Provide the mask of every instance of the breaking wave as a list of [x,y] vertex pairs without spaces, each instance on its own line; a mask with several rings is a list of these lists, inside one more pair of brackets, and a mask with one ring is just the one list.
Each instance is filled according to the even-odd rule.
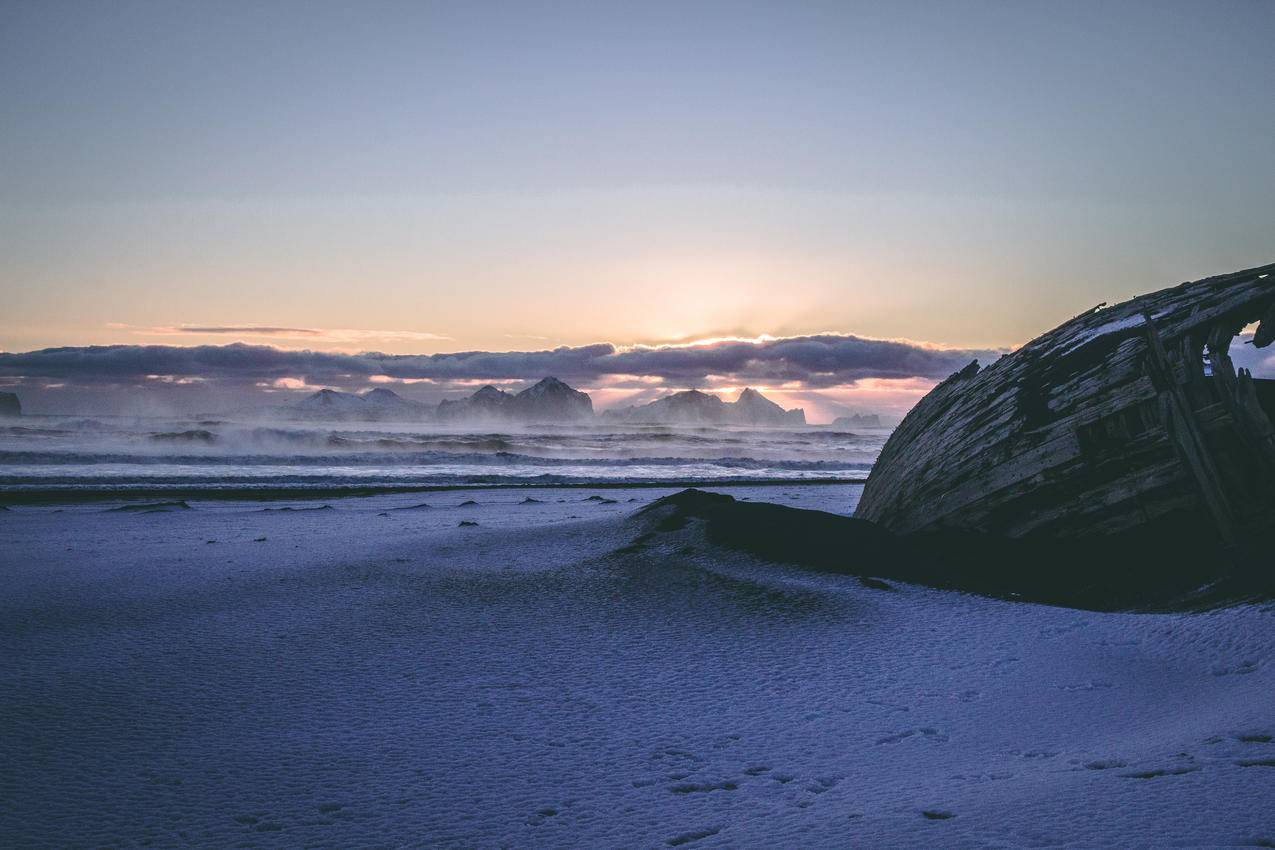
[[0,489],[11,493],[45,488],[292,487],[390,487],[437,485],[679,481],[688,483],[741,480],[862,480],[879,453],[887,432],[851,433],[825,429],[753,430],[705,427],[544,427],[521,432],[446,431],[419,426],[349,427],[287,427],[223,421],[89,420],[60,417],[27,417],[20,426],[0,427]]

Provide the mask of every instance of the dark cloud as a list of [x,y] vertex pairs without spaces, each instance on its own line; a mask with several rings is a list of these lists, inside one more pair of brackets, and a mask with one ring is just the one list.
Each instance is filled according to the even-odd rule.
[[167,332],[193,334],[234,334],[257,335],[286,335],[321,336],[324,332],[317,329],[268,326],[181,326],[167,330]]
[[605,360],[615,366],[606,371],[643,375],[657,375],[673,382],[695,382],[710,374],[728,376],[746,381],[761,382],[797,381],[813,387],[845,384],[865,378],[943,378],[975,359],[987,362],[997,356],[999,352],[939,349],[909,343],[866,339],[847,335],[822,335],[759,341],[726,341],[707,346],[639,348],[616,352]]
[[619,348],[608,343],[521,352],[476,351],[425,355],[393,355],[374,352],[355,354],[289,350],[239,343],[221,346],[103,346],[54,348],[22,353],[0,353],[0,376],[82,383],[127,383],[156,375],[193,378],[231,383],[253,383],[285,377],[300,377],[310,384],[354,385],[382,375],[398,379],[430,379],[441,382],[464,380],[530,380],[553,374],[567,381],[594,382],[612,375],[656,376],[673,385],[694,385],[714,376],[758,383],[796,381],[811,387],[834,386],[866,378],[942,378],[976,358],[988,363],[1000,353],[993,351],[938,349],[905,342],[874,340],[845,335],[824,335],[752,341],[725,340],[705,345]]
[[257,346],[238,343],[222,346],[141,346],[125,345],[52,348],[29,352],[0,354],[0,376],[39,378],[73,382],[128,382],[158,375],[249,382],[310,373],[332,375],[343,373],[370,376],[370,364],[361,357],[332,353],[287,351],[268,346]]

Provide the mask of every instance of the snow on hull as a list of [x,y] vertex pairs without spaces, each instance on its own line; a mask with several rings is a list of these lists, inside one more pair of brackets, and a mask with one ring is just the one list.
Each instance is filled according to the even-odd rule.
[[[630,514],[662,492],[591,493],[549,490],[529,504],[510,493],[434,493],[429,510],[393,511],[420,502],[411,495],[334,501],[328,511],[262,511],[258,505],[198,502],[172,513],[18,507],[0,516],[0,671],[11,686],[0,691],[0,786],[6,790],[0,845],[567,847],[1240,846],[1275,840],[1269,805],[1275,791],[1275,615],[1256,605],[1199,614],[1107,614],[1006,602],[894,583],[869,587],[850,575],[816,574],[696,542],[692,525],[633,549],[633,538],[653,517]],[[835,505],[846,488],[808,488],[803,503]],[[786,501],[794,490],[757,488],[739,497]]]

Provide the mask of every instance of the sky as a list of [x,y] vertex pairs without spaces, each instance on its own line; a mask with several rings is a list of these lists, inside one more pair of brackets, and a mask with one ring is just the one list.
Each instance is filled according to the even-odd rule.
[[[527,381],[526,363],[576,363],[607,345],[633,362],[602,359],[574,374],[604,407],[694,385],[729,393],[748,382],[831,415],[846,408],[903,411],[957,360],[1014,347],[1095,304],[1275,260],[1275,4],[1268,2],[1043,3],[663,2],[622,3],[0,2],[0,353],[0,379],[43,410],[68,410],[136,394],[210,406],[286,397],[322,384],[354,389],[380,381],[417,398],[462,390],[468,380]],[[485,359],[494,374],[411,379],[321,368],[298,351],[331,355],[525,354]],[[641,354],[653,349],[701,355],[701,366],[661,371]],[[52,348],[74,348],[51,375],[12,355]],[[116,350],[113,372],[89,346],[156,346]],[[656,371],[611,374],[598,369],[636,363]]]

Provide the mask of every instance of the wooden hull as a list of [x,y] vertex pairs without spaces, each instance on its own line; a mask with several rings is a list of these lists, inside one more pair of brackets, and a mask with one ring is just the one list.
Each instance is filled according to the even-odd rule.
[[1275,396],[1243,370],[1237,375],[1228,353],[1232,338],[1252,322],[1261,322],[1254,343],[1264,347],[1275,337],[1275,264],[1185,284],[1078,316],[983,369],[975,362],[938,385],[912,410],[886,444],[866,484],[856,515],[903,534],[958,528],[1014,538],[1038,537],[1074,540],[1108,536],[1162,521],[1202,522],[1231,544],[1268,532],[1275,524]]

